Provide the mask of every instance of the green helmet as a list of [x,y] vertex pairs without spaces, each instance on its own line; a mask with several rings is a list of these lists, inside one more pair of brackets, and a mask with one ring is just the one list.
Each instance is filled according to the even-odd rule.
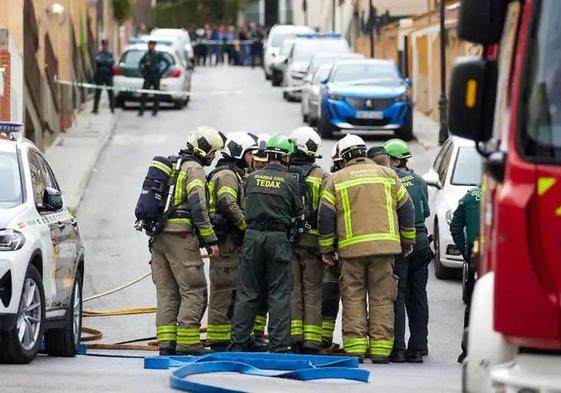
[[389,156],[396,159],[406,159],[412,157],[409,147],[406,142],[400,139],[395,138],[387,141],[384,145],[384,148]]
[[270,153],[288,156],[292,155],[294,152],[294,142],[287,136],[279,133],[274,135],[267,141],[265,153]]

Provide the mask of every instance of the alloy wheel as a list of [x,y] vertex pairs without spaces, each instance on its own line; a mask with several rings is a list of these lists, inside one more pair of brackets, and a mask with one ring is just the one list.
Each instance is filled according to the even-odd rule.
[[17,323],[18,338],[23,348],[28,351],[32,349],[36,344],[38,339],[41,326],[41,295],[38,287],[34,280],[30,278],[27,278],[24,283],[23,291],[20,304],[20,308]]

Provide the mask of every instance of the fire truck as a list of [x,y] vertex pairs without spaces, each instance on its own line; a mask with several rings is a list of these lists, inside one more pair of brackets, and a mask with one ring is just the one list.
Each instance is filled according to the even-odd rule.
[[458,33],[461,39],[482,45],[481,56],[460,59],[454,66],[450,86],[449,126],[453,134],[475,141],[479,151],[485,158],[482,191],[478,278],[473,295],[468,340],[468,356],[463,366],[463,392],[509,392],[561,392],[561,0],[462,0],[458,24]]

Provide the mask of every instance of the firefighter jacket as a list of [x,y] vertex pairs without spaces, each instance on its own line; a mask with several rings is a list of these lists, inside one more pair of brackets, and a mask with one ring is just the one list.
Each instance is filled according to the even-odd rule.
[[450,226],[451,235],[457,248],[460,252],[464,253],[466,249],[466,245],[472,245],[478,237],[479,231],[481,189],[479,186],[468,191],[464,197],[459,201],[457,209],[454,211]]
[[246,212],[246,220],[250,228],[256,224],[269,229],[278,228],[278,230],[287,231],[292,227],[297,220],[303,219],[304,215],[304,208],[298,184],[294,177],[287,173],[287,169],[281,165],[277,164],[268,164],[265,168],[251,173],[248,177],[245,186],[245,206],[252,206]]
[[401,254],[401,243],[414,244],[416,235],[414,222],[415,218],[414,206],[408,193],[393,170],[376,164],[365,158],[354,158],[348,162],[346,167],[331,175],[327,180],[321,195],[318,218],[319,242],[321,253],[333,252],[336,248],[341,258],[352,258],[376,255]]
[[396,168],[395,171],[403,185],[406,189],[411,198],[415,208],[415,228],[417,232],[427,232],[424,220],[430,216],[430,209],[428,201],[428,188],[426,183],[421,176],[418,175],[411,170],[400,168]]
[[182,164],[178,174],[172,199],[172,204],[176,210],[169,217],[164,227],[164,232],[183,232],[185,231],[193,233],[198,232],[205,245],[209,245],[216,244],[217,240],[214,230],[210,222],[207,201],[207,185],[205,173],[202,165],[194,159],[189,159]]
[[244,171],[233,164],[235,162],[224,160],[219,160],[216,169],[210,174],[208,183],[209,191],[210,216],[212,217],[218,214],[222,214],[235,226],[241,230],[245,230],[247,226],[244,215],[244,209],[243,204],[244,198],[243,179]]

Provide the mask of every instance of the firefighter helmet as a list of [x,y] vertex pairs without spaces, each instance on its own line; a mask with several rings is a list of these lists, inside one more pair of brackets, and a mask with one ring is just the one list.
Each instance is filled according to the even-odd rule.
[[216,129],[212,127],[202,125],[204,126],[199,126],[193,129],[187,140],[187,147],[193,150],[193,153],[200,158],[205,159],[214,152],[215,152],[223,148],[224,144],[224,136]]
[[254,150],[257,146],[257,138],[255,135],[245,132],[233,132],[228,134],[222,154],[227,157],[240,160],[242,159],[247,151]]
[[264,133],[262,134],[257,135],[257,145],[255,149],[254,150],[253,157],[255,161],[266,162],[267,162],[267,156],[266,151],[265,153],[267,143],[271,136],[272,135]]
[[348,134],[338,142],[339,152],[340,156],[344,159],[349,159],[353,157],[362,156],[366,156],[366,145],[364,141],[361,137],[352,134]]
[[290,138],[296,142],[296,148],[307,156],[313,158],[322,158],[318,151],[322,141],[320,137],[315,129],[311,127],[300,127],[293,130],[290,134]]
[[331,153],[331,158],[334,163],[337,162],[341,161],[342,159],[340,155],[339,148],[339,142],[336,142],[333,146]]
[[412,157],[408,144],[404,141],[400,139],[395,138],[389,140],[384,144],[384,148],[389,156],[395,159],[406,159]]

